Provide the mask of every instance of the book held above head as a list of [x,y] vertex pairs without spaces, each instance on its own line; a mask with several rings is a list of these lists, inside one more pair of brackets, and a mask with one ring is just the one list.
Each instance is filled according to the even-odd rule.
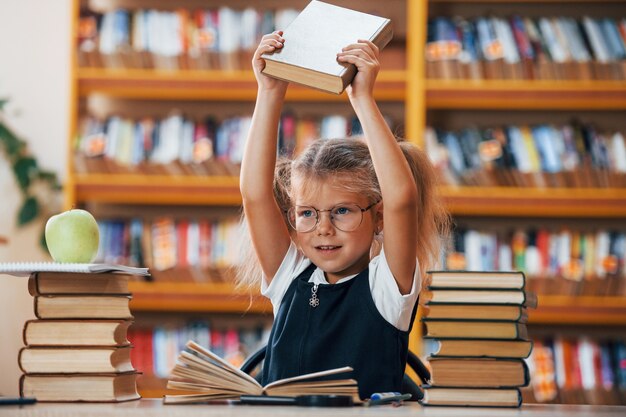
[[270,76],[333,93],[340,94],[353,79],[357,71],[355,65],[337,62],[337,54],[343,48],[360,40],[370,40],[381,50],[391,40],[393,33],[390,20],[384,18],[313,0],[284,31],[283,36],[285,40],[284,46],[279,50],[261,55],[267,63],[263,73]]

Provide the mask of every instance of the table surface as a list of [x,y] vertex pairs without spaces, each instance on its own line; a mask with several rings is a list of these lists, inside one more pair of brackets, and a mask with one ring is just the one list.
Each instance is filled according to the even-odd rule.
[[534,417],[552,416],[575,417],[581,416],[606,417],[626,417],[626,406],[553,405],[541,405],[533,404],[523,405],[521,409],[481,408],[424,407],[416,403],[406,403],[398,408],[390,405],[373,407],[329,408],[315,408],[284,406],[251,406],[231,404],[191,405],[164,405],[160,399],[142,399],[144,400],[113,404],[59,403],[41,403],[23,406],[0,406],[0,417],[72,417],[76,416],[87,417],[192,417],[196,416],[211,417],[274,417],[291,416],[296,413],[303,417],[331,416],[336,417],[360,416],[409,417],[421,416],[442,417],[507,417],[511,416]]

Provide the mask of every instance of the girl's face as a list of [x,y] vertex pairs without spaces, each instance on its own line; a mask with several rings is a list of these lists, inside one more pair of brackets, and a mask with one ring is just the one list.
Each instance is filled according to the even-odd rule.
[[[378,204],[364,212],[361,224],[353,231],[345,232],[335,227],[330,220],[330,213],[326,211],[318,213],[319,220],[314,229],[309,232],[297,232],[297,242],[304,253],[314,264],[323,270],[329,283],[335,283],[341,278],[358,273],[365,269],[369,262],[369,253],[376,228],[382,226],[382,214]],[[330,181],[315,180],[307,182],[305,187],[300,180],[294,179],[293,187],[296,192],[294,204],[298,206],[309,206],[319,210],[328,210],[338,205],[345,204],[355,204],[362,208],[367,208],[371,204],[364,195],[339,188]]]

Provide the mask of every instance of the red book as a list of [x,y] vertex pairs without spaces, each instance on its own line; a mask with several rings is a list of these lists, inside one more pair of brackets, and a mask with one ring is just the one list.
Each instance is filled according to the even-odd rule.
[[177,266],[182,267],[188,267],[187,249],[188,243],[188,230],[189,224],[187,220],[181,220],[176,224],[177,236],[177,255],[178,253],[177,262]]
[[142,370],[146,376],[151,376],[154,374],[154,361],[153,354],[154,356],[153,343],[153,333],[152,328],[147,328],[142,330],[140,338],[142,339],[142,343],[141,360]]

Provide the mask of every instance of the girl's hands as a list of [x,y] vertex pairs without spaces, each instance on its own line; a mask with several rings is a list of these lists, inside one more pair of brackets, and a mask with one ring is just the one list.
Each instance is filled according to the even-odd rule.
[[260,56],[265,53],[271,53],[283,47],[284,40],[282,37],[283,31],[276,31],[272,33],[264,35],[259,45],[254,53],[252,61],[252,65],[259,89],[274,90],[285,94],[288,84],[288,82],[276,79],[265,75],[261,72],[265,67],[265,60]]
[[380,68],[380,64],[378,59],[379,53],[379,49],[375,44],[368,40],[358,40],[358,43],[346,46],[337,56],[338,62],[354,64],[357,68],[357,73],[351,84],[346,88],[350,101],[361,98],[372,97],[375,81]]

